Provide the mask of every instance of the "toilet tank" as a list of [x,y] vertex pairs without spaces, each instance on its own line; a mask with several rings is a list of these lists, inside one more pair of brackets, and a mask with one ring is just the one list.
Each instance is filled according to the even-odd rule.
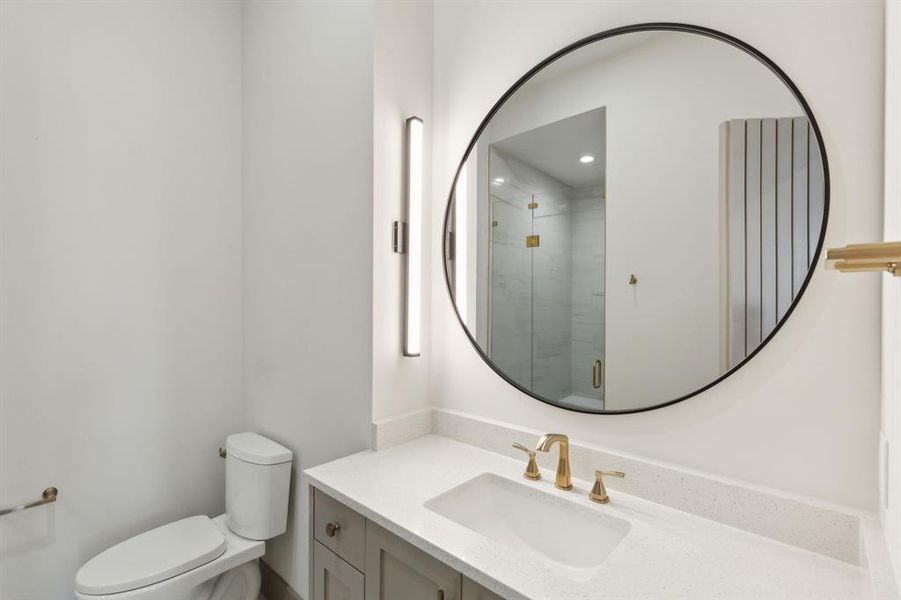
[[292,452],[283,446],[256,433],[246,432],[228,436],[226,444],[226,522],[230,530],[243,537],[256,540],[265,540],[276,536],[286,531]]

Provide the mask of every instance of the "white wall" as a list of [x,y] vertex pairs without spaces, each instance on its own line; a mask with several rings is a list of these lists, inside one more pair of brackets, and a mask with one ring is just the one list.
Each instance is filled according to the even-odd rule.
[[431,256],[431,206],[426,202],[423,218],[423,323],[422,356],[413,358],[402,356],[403,278],[403,257],[392,250],[392,223],[402,218],[404,195],[404,125],[407,118],[414,115],[423,118],[425,157],[424,190],[426,199],[431,188],[431,126],[432,2],[410,2],[402,0],[383,0],[375,4],[374,45],[374,87],[373,258],[373,419],[377,420],[427,406],[427,386],[431,354],[429,333],[430,299],[427,271]]
[[[850,277],[819,269],[803,301],[780,333],[754,361],[719,386],[682,404],[638,415],[587,416],[544,405],[512,389],[489,369],[470,347],[453,314],[443,280],[437,235],[432,259],[432,397],[439,405],[545,430],[562,430],[579,439],[614,449],[861,508],[876,509],[876,441],[879,417],[879,285],[873,278]],[[435,10],[433,229],[440,232],[440,218],[455,169],[476,126],[503,92],[528,69],[554,51],[583,36],[624,24],[668,20],[709,26],[744,39],[780,64],[804,93],[822,126],[832,174],[832,203],[827,246],[877,238],[881,228],[883,9],[882,2],[635,2],[613,1],[601,3],[534,2],[517,4],[514,11],[508,3],[437,3]]]
[[305,468],[369,447],[372,377],[373,117],[373,6],[368,2],[340,3],[252,0],[244,4],[244,161],[243,165],[244,281],[244,397],[249,413],[248,427],[292,447],[295,473],[288,533],[269,542],[265,560],[296,590],[306,595],[308,578],[308,495],[297,474]]
[[166,1],[131,3],[66,1],[26,2],[3,0],[0,9],[0,331],[0,506],[35,500],[47,485],[61,490],[57,504],[3,517],[0,521],[0,598],[15,600],[72,598],[75,572],[82,563],[106,547],[138,532],[194,513],[219,514],[224,510],[224,467],[215,450],[241,423],[241,94],[240,5],[226,1]]
[[[883,451],[880,464],[880,512],[888,549],[891,555],[895,582],[901,582],[901,279],[886,275],[882,275],[882,341],[883,345],[882,432]],[[894,0],[886,3],[885,135],[884,241],[901,241],[901,2]]]

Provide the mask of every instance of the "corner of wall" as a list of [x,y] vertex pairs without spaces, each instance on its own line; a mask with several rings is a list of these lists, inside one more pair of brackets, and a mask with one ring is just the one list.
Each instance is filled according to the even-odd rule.
[[374,49],[374,106],[373,143],[374,147],[373,196],[373,361],[372,418],[375,423],[428,407],[428,384],[432,359],[430,293],[428,274],[431,257],[430,203],[425,202],[423,218],[422,356],[411,358],[402,355],[404,257],[392,251],[391,236],[393,223],[403,216],[404,180],[404,123],[409,116],[422,117],[425,127],[425,168],[423,185],[427,197],[431,185],[432,109],[432,3],[385,0],[375,4]]
[[[881,434],[879,442],[879,511],[886,544],[896,584],[901,586],[901,279],[884,274],[882,280],[882,393]],[[901,240],[901,107],[901,2],[886,2],[885,59],[885,137],[884,190],[884,241]]]

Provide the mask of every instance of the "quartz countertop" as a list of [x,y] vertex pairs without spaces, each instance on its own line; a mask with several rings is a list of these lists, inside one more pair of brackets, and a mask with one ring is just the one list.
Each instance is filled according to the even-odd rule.
[[[865,569],[610,489],[611,503],[602,506],[588,500],[589,482],[575,480],[571,492],[554,488],[554,473],[542,470],[543,479],[532,482],[521,478],[525,462],[432,434],[379,452],[365,451],[304,471],[308,483],[340,500],[369,519],[507,599],[700,599],[792,599],[844,600],[876,598]],[[492,473],[578,504],[628,521],[632,528],[588,581],[575,581],[531,550],[501,544],[427,509],[423,503],[483,473]]]

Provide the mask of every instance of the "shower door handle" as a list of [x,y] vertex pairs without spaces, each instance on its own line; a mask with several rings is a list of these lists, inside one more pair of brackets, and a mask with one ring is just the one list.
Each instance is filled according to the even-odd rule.
[[600,360],[595,360],[592,366],[592,383],[594,389],[600,389],[603,385],[603,379],[604,375],[603,370],[603,362]]

